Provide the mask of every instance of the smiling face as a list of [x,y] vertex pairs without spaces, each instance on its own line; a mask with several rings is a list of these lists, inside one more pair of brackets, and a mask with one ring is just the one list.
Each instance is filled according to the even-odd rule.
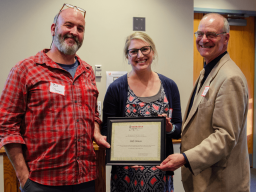
[[[201,38],[196,38],[196,43],[197,49],[202,57],[204,57],[206,64],[207,64],[227,50],[227,46],[229,38],[229,33],[219,34],[216,38],[211,39],[207,39],[205,35]],[[223,30],[224,22],[222,16],[216,15],[208,15],[201,20],[199,25],[198,30],[204,33],[209,32],[214,32],[217,34],[224,32]]]
[[75,9],[69,8],[70,9],[63,10],[60,15],[59,14],[58,21],[56,26],[57,27],[53,26],[52,31],[54,35],[53,40],[54,45],[56,46],[59,51],[65,54],[70,55],[74,55],[81,46],[83,41],[84,35],[85,20],[81,12]]
[[[143,55],[140,50],[139,50],[137,56],[132,57],[128,55],[128,58],[129,64],[130,62],[134,71],[147,70],[151,70],[151,64],[153,60],[154,56],[154,54],[153,50],[148,54],[147,55]],[[132,49],[141,49],[141,48],[146,46],[150,46],[149,43],[146,42],[142,40],[138,39],[132,39],[128,48],[128,50]]]

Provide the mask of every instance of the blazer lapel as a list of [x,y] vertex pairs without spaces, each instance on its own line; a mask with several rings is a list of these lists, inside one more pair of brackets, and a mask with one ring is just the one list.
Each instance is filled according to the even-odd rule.
[[[190,96],[188,101],[186,109],[184,115],[182,125],[182,130],[184,126],[186,121],[187,121],[188,117],[187,119],[188,115],[188,113],[187,115],[189,107],[192,96],[197,84],[198,84],[199,78],[200,77],[198,77],[195,83]],[[190,112],[191,114],[191,109]]]
[[[204,96],[202,96],[202,93],[204,89],[206,86],[210,86],[211,83],[218,73],[218,72],[223,65],[230,59],[228,52],[227,54],[223,56],[219,62],[217,63],[208,76],[204,83],[201,87],[197,95],[195,96],[193,104],[189,113],[188,116],[187,115],[189,104],[193,93],[195,88],[195,85],[194,87],[188,103],[184,118],[183,124],[182,128],[182,132],[184,130],[192,118],[195,114],[197,110],[200,103]],[[197,85],[199,78],[198,78],[195,84],[196,85]],[[187,117],[188,118],[186,120],[185,117]]]

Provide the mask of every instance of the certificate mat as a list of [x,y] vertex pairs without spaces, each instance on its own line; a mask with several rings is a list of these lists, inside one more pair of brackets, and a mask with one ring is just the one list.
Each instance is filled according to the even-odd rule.
[[164,160],[165,154],[165,117],[145,117],[141,118],[108,118],[108,141],[112,147],[109,149],[107,149],[107,164],[114,165],[155,165],[159,164]]

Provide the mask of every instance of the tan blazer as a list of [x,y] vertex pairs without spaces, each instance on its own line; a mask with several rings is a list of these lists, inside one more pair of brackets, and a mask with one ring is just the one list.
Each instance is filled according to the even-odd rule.
[[[228,53],[221,58],[221,59],[212,70],[199,91],[199,93],[195,98],[193,105],[188,116],[187,113],[189,104],[192,94],[191,94],[185,114],[182,129],[182,133],[181,152],[185,153],[191,166],[191,170],[183,166],[182,169],[182,181],[186,192],[246,192],[250,191],[249,182],[250,182],[249,161],[247,145],[247,139],[246,126],[248,106],[248,91],[246,79],[240,69],[231,59]],[[205,96],[200,96],[207,85],[210,88]]]

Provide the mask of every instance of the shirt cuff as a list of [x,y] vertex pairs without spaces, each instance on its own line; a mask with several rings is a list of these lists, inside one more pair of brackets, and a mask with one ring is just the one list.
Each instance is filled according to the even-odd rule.
[[23,136],[17,135],[10,135],[12,136],[7,136],[2,138],[0,142],[0,150],[4,145],[13,143],[26,144],[23,138],[21,137]]
[[191,171],[191,168],[187,157],[184,152],[183,154],[182,152],[182,154],[184,157],[186,162],[184,166],[187,168],[189,168]]
[[102,123],[102,121],[100,119],[100,118],[95,117],[94,121],[98,123],[99,125],[100,127]]
[[171,131],[166,133],[166,134],[170,134],[174,132],[175,130],[175,125],[173,123],[173,127]]

